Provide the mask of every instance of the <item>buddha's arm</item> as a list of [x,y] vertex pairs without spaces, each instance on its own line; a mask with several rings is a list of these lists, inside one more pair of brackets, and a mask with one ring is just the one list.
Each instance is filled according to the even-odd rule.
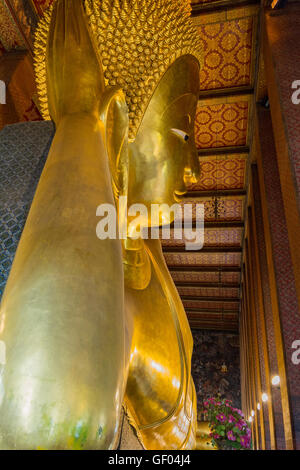
[[[108,448],[114,445],[125,380],[124,353],[123,279],[121,247],[118,240],[98,240],[96,236],[96,208],[102,202],[114,204],[108,163],[103,141],[103,126],[91,107],[80,107],[83,90],[78,93],[79,99],[70,113],[64,100],[65,81],[60,88],[53,91],[52,109],[56,119],[57,130],[19,245],[1,305],[0,338],[6,349],[6,361],[0,381],[0,447],[24,449],[45,448],[49,449]],[[58,2],[56,29],[62,22],[72,34],[72,21],[81,27],[80,16],[81,10],[64,10],[63,7],[82,4],[77,1]],[[87,32],[83,27],[80,31],[81,44],[88,44]],[[73,68],[71,77],[75,82],[80,70]],[[96,98],[100,88],[96,84],[93,92]],[[50,53],[55,63],[55,47]],[[67,68],[63,76],[68,77]],[[67,59],[62,65],[68,66]],[[64,44],[65,52],[69,48]]]

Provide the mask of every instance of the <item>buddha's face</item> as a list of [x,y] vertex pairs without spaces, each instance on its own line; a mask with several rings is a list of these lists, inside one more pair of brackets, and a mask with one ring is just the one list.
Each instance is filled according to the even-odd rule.
[[[199,91],[199,66],[197,61],[193,56],[187,55],[180,58],[169,68],[160,81],[149,103],[135,139],[129,146],[129,159],[130,163],[128,201],[129,206],[137,203],[146,205],[148,212],[148,220],[143,220],[142,226],[151,226],[151,204],[166,204],[172,206],[186,190],[186,184],[197,181],[199,174],[199,162],[194,140],[194,123]],[[166,223],[171,222],[168,212],[162,214],[160,222]]]

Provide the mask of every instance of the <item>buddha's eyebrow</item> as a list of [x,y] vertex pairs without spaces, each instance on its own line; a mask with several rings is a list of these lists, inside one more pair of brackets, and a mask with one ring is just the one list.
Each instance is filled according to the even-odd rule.
[[180,137],[185,141],[187,141],[189,138],[189,136],[186,131],[185,131],[181,129],[173,128],[172,127],[171,132]]

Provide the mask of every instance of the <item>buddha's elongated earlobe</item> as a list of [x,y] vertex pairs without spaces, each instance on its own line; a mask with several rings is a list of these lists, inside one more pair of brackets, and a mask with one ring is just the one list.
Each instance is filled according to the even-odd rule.
[[118,87],[113,87],[106,90],[103,97],[100,108],[100,118],[104,125],[105,133],[104,140],[106,147],[109,160],[113,191],[117,207],[120,196],[127,196],[128,192],[128,174],[129,170],[128,151],[128,128],[129,124],[128,109],[123,91]]
[[[104,140],[109,160],[112,184],[114,195],[119,217],[119,223],[124,225],[127,234],[127,205],[119,205],[119,196],[128,196],[128,182],[129,164],[128,141],[128,128],[129,124],[128,111],[124,93],[119,87],[112,87],[107,90],[103,98],[100,109],[100,118],[104,125],[105,133]],[[136,289],[142,289],[146,288],[150,281],[151,275],[151,270],[148,256],[144,248],[141,240],[133,240],[127,239],[122,241],[123,253],[123,261],[125,282],[127,286]]]

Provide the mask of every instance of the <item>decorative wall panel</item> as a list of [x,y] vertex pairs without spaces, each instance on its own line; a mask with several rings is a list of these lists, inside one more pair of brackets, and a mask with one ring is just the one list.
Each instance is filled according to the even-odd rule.
[[202,24],[196,27],[202,40],[202,46],[204,54],[204,63],[200,72],[200,84],[201,90],[205,90],[247,85],[251,84],[251,61],[252,47],[253,17],[248,17],[225,22],[206,24]]
[[243,189],[245,186],[245,177],[247,157],[246,155],[229,155],[227,156],[223,155],[217,156],[201,157],[200,160],[200,168],[201,172],[199,182],[188,187],[190,192],[192,190],[200,191],[232,189]]
[[246,145],[247,141],[248,107],[248,101],[241,101],[233,103],[226,102],[218,104],[207,104],[208,100],[204,103],[199,101],[196,115],[195,128],[195,134],[196,144],[199,149],[222,147],[241,146]]
[[[196,220],[196,204],[204,204],[205,221],[210,222],[218,220],[221,221],[239,221],[243,220],[244,202],[244,196],[237,196],[231,197],[227,196],[221,198],[218,211],[216,216],[215,207],[212,198],[202,197],[204,198],[185,198],[183,203],[181,205],[189,204],[192,205],[192,216],[193,220]],[[185,216],[185,220],[189,220],[188,213],[186,218]]]
[[240,266],[241,260],[241,253],[198,253],[186,252],[184,253],[166,253],[164,254],[167,264],[172,266],[185,265],[187,266],[192,265],[219,266]]
[[[241,245],[243,229],[238,227],[236,228],[216,228],[218,229],[210,228],[205,228],[204,235],[204,246],[224,246],[224,248],[228,247],[240,247]],[[184,246],[186,241],[183,233],[182,239],[178,240],[174,239],[174,231],[175,230],[171,229],[170,234],[170,239],[162,239],[162,247],[173,246]]]

